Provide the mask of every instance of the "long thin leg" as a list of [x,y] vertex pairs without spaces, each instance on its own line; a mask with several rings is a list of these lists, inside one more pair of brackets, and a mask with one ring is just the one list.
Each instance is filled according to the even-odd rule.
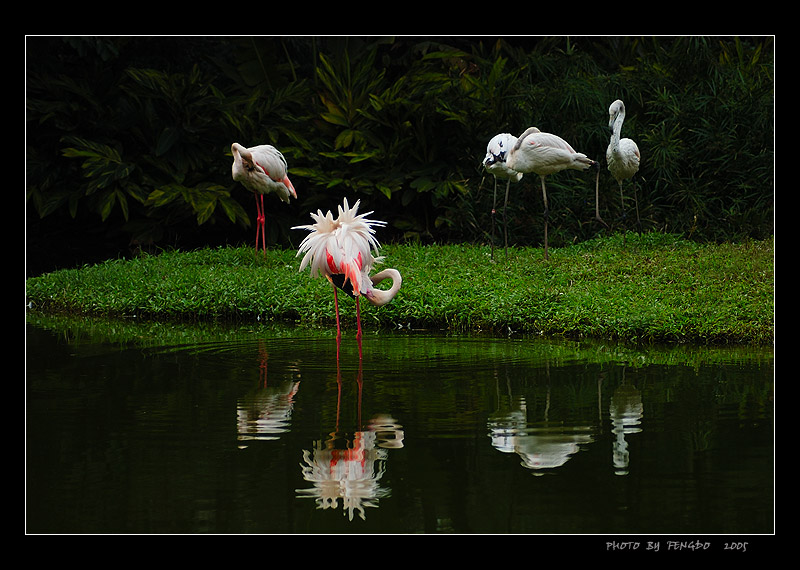
[[599,174],[600,170],[598,166],[597,170],[596,181],[596,214],[595,219],[601,223],[608,228],[608,224],[604,221],[600,215],[599,208]]
[[[622,181],[618,181],[620,192],[623,224],[626,217],[625,207],[624,203],[624,199],[623,186]],[[627,230],[624,226],[623,231],[623,247],[626,243],[626,236]]]
[[341,372],[339,364],[339,346],[337,343],[337,363],[336,367],[337,387],[337,397],[336,420],[336,427],[334,433],[339,434],[340,418],[341,403],[342,389],[342,383]]
[[262,249],[265,255],[266,250],[265,245],[265,215],[263,203],[263,194],[261,194],[260,197],[261,202],[260,217],[261,230],[262,244]]
[[[363,363],[360,357],[357,376],[356,380],[358,388],[358,421],[359,431],[362,427],[362,416],[361,412],[362,408],[363,377]],[[360,350],[360,344],[359,346],[359,352]]]
[[509,195],[510,181],[509,177],[507,184],[505,195],[505,199],[503,212],[504,234],[505,255],[508,256],[508,243],[507,228],[506,209],[508,201]]
[[357,335],[356,337],[360,344],[362,336],[361,320],[360,313],[360,296],[356,296],[355,300],[356,304],[357,314]]
[[497,197],[496,191],[497,189],[497,179],[495,175],[494,179],[494,183],[493,204],[491,212],[491,256],[493,260],[494,248],[494,243],[495,221]]
[[336,287],[333,283],[329,277],[329,281],[330,281],[333,288],[335,308],[335,312],[337,332],[337,344],[341,337],[340,320],[339,315],[338,300],[338,296]]
[[541,176],[542,191],[543,195],[544,209],[544,259],[548,261],[548,232],[549,210],[548,202],[545,183],[545,177]]
[[[360,305],[360,296],[356,296],[355,300],[356,304],[357,314],[357,325],[358,329],[357,334],[357,343],[359,354],[359,366],[361,366],[361,362],[363,358],[362,345],[362,330],[361,326]],[[361,384],[359,379],[359,389]]]
[[339,317],[338,300],[337,288],[333,283],[329,275],[327,277],[333,289],[336,323],[337,330],[336,343],[337,373],[338,371],[338,365],[340,353],[341,339],[340,321]]
[[641,236],[642,231],[641,230],[641,223],[639,213],[638,203],[637,186],[635,182],[633,182],[634,192],[635,204],[637,220],[637,229],[640,236]]
[[255,243],[255,249],[257,253],[258,247],[259,235],[262,229],[261,223],[262,225],[263,212],[262,214],[261,208],[259,204],[259,193],[254,194],[256,204],[257,214],[256,219],[257,231]]

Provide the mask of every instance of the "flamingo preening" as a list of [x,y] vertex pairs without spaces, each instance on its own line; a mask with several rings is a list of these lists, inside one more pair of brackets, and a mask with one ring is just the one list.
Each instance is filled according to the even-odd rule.
[[[624,217],[624,203],[623,184],[624,180],[631,179],[639,169],[640,159],[640,152],[635,142],[628,138],[620,138],[621,129],[625,118],[625,106],[621,100],[616,100],[609,106],[609,126],[612,130],[612,135],[606,154],[608,169],[619,184],[622,207]],[[641,235],[641,225],[638,208],[638,198],[636,194],[636,188],[634,183],[634,193],[638,230]]]
[[[311,232],[301,242],[297,256],[304,254],[299,271],[310,267],[311,278],[323,274],[333,286],[337,329],[337,344],[341,337],[337,289],[341,289],[355,298],[358,328],[357,337],[359,344],[362,336],[359,301],[362,296],[373,305],[380,306],[390,302],[396,295],[402,285],[402,277],[396,269],[386,269],[371,276],[369,274],[374,264],[383,259],[372,255],[379,253],[380,245],[374,235],[376,227],[386,226],[385,222],[365,218],[373,212],[358,214],[359,200],[351,209],[345,197],[343,206],[338,206],[338,216],[335,220],[329,210],[324,216],[321,210],[311,214],[314,224],[298,226],[291,229],[304,229]],[[392,287],[387,290],[378,289],[374,286],[386,279],[392,279]]]
[[577,152],[563,139],[557,135],[541,132],[537,127],[530,127],[519,137],[511,149],[503,156],[487,156],[484,161],[484,165],[501,160],[505,161],[506,168],[522,174],[533,173],[538,174],[541,180],[544,205],[544,259],[548,260],[548,224],[549,210],[545,180],[545,176],[567,169],[585,170],[591,167],[598,167],[598,163],[588,158],[585,154]]
[[509,187],[512,180],[516,182],[520,181],[524,177],[522,173],[514,171],[507,167],[505,160],[506,155],[516,143],[517,138],[509,133],[501,133],[492,138],[487,146],[487,152],[483,163],[485,167],[494,177],[494,195],[492,211],[492,257],[494,250],[494,224],[496,211],[497,197],[497,180],[498,178],[507,180],[503,210],[504,240],[506,256],[508,243],[507,235],[506,208],[509,196]]
[[264,194],[276,193],[282,201],[289,203],[291,197],[297,198],[295,190],[287,175],[287,163],[282,153],[270,145],[263,145],[247,148],[237,143],[233,143],[231,149],[234,160],[232,167],[232,176],[234,180],[239,182],[255,194],[257,213],[256,252],[258,249],[259,233],[261,237],[262,248],[265,252],[265,218],[263,200]]

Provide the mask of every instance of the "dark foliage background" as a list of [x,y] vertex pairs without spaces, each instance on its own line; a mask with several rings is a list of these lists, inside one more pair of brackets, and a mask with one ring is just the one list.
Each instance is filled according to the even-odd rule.
[[[580,151],[601,161],[601,214],[617,228],[632,227],[630,214],[624,218],[617,187],[604,165],[609,136],[607,109],[613,99],[624,99],[628,114],[622,133],[638,142],[644,160],[637,177],[639,205],[645,231],[679,232],[693,239],[718,241],[768,237],[774,230],[774,42],[772,37],[492,37],[28,37],[26,43],[26,237],[28,274],[159,248],[248,243],[254,239],[254,198],[230,178],[230,143],[273,144],[284,152],[299,199],[288,206],[269,196],[267,228],[270,244],[294,248],[302,237],[288,228],[309,221],[308,211],[334,209],[344,195],[391,224],[381,240],[489,242],[494,181],[480,167],[489,138],[500,132],[520,133],[530,125],[561,135]],[[594,174],[568,171],[548,178],[551,246],[565,245],[607,232],[594,222]],[[538,177],[529,176],[512,188],[509,216],[510,240],[522,246],[542,243],[542,204]],[[626,209],[632,208],[632,187],[628,187]]]

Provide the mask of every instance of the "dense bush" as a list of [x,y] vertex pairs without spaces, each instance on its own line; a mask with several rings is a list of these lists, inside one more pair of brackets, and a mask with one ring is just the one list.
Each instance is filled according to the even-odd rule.
[[[188,247],[252,239],[253,198],[230,177],[230,143],[273,144],[285,153],[300,199],[289,207],[272,198],[267,227],[272,244],[297,245],[290,226],[307,222],[309,210],[333,208],[343,195],[361,199],[395,232],[383,238],[446,241],[488,241],[494,182],[480,167],[488,140],[498,132],[520,133],[529,126],[556,133],[604,165],[609,136],[607,108],[616,97],[625,100],[628,112],[622,135],[636,139],[644,160],[635,182],[645,230],[666,230],[705,240],[731,240],[772,234],[774,183],[774,45],[771,37],[607,38],[346,38],[342,37],[128,38],[30,37],[26,45],[28,250],[42,259],[55,243],[54,256],[70,259],[109,243],[111,252],[148,245]],[[593,222],[595,178],[591,173],[565,172],[549,178],[551,245],[582,241],[604,230]],[[542,205],[538,179],[531,175],[513,187],[508,211],[511,240],[519,245],[541,242]],[[616,226],[625,223],[616,184],[603,166],[600,179],[602,215]],[[633,192],[628,186],[626,210],[632,207]]]

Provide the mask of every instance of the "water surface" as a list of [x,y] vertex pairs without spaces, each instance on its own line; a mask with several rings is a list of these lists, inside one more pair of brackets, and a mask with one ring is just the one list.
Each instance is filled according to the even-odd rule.
[[440,334],[428,331],[366,332],[361,359],[353,333],[345,331],[339,352],[332,331],[253,326],[188,325],[29,318],[26,336],[26,530],[30,533],[459,533],[610,534],[754,534],[774,532],[773,357],[770,349],[685,347],[632,347],[608,343]]

